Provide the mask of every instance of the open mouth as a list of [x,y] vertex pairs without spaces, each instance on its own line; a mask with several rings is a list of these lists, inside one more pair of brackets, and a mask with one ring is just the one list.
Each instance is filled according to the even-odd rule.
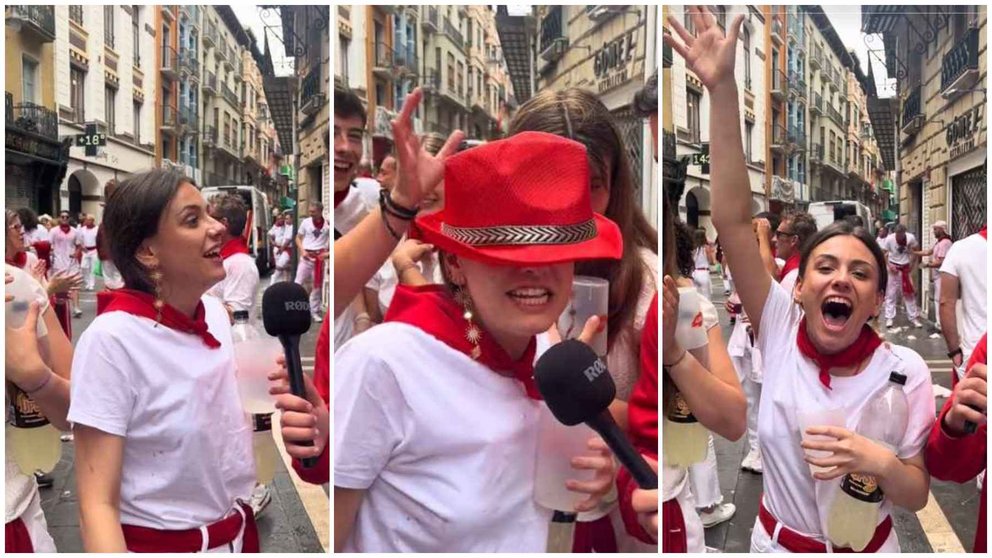
[[344,160],[338,159],[334,159],[334,171],[337,173],[349,173],[355,166],[355,164]]
[[830,330],[839,330],[843,328],[851,316],[853,308],[851,301],[841,297],[829,297],[821,304],[821,311],[824,322]]
[[521,306],[532,308],[542,306],[546,304],[551,300],[553,294],[549,289],[538,287],[528,287],[526,288],[520,288],[509,291],[507,294],[514,302]]
[[219,248],[216,248],[203,254],[203,258],[212,259],[220,261],[220,257]]

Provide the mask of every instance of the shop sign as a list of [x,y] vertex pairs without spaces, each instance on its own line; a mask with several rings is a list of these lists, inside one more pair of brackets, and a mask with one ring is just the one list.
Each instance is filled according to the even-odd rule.
[[981,128],[982,120],[982,109],[983,105],[977,105],[974,108],[955,118],[945,127],[946,141],[950,152],[949,156],[953,159],[962,154],[969,152],[975,148],[975,142],[977,134]]
[[632,63],[635,57],[637,44],[636,37],[638,28],[627,31],[620,36],[604,44],[602,48],[594,53],[594,72],[597,82],[597,87],[600,94],[615,88],[629,81]]

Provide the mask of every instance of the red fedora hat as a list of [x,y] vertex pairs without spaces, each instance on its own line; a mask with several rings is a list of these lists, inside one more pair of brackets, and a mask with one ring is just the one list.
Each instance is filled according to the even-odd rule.
[[484,263],[502,265],[541,265],[593,259],[619,259],[622,254],[622,240],[618,225],[591,210],[588,160],[585,147],[578,142],[543,132],[523,132],[509,138],[488,143],[453,156],[446,161],[444,181],[445,196],[444,207],[439,213],[418,217],[416,223],[424,240],[441,250]]

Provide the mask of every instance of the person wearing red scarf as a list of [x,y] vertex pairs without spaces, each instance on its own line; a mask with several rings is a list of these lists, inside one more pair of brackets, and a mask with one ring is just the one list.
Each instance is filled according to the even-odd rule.
[[[873,237],[846,221],[838,221],[812,235],[800,247],[796,287],[788,292],[764,270],[750,220],[751,194],[740,132],[727,133],[726,124],[741,122],[739,95],[734,72],[737,39],[745,16],[739,16],[723,30],[707,7],[690,8],[689,15],[695,25],[695,35],[686,31],[681,22],[669,17],[674,33],[663,38],[675,53],[683,57],[711,95],[712,218],[734,273],[735,283],[763,358],[762,403],[758,418],[758,436],[764,467],[764,492],[751,537],[751,552],[821,552],[833,551],[899,552],[899,542],[891,523],[893,505],[913,512],[925,507],[929,494],[929,477],[924,464],[924,444],[936,416],[929,371],[923,359],[909,348],[878,343],[873,332],[864,330],[882,303],[888,281],[886,260]],[[842,478],[851,473],[872,476],[883,495],[878,522],[866,548],[837,547],[819,519],[828,515],[831,498]],[[893,449],[855,433],[864,408],[888,382],[891,371],[904,374],[909,420],[899,439],[886,440]],[[801,432],[800,413],[822,409],[843,409],[843,425],[813,425]],[[827,457],[814,457],[810,450],[827,452]],[[813,474],[810,465],[826,469]]]
[[923,326],[919,319],[919,311],[915,298],[915,290],[911,277],[918,259],[913,253],[919,250],[919,245],[914,235],[907,232],[905,225],[900,224],[895,227],[894,233],[887,236],[882,242],[881,246],[888,259],[888,283],[886,290],[884,313],[886,330],[893,328],[897,310],[898,298],[902,295],[907,317],[914,327],[919,328]]
[[69,414],[75,437],[75,466],[84,549],[89,552],[191,552],[206,551],[259,552],[258,532],[249,499],[256,484],[251,432],[238,391],[230,319],[220,300],[204,294],[226,276],[222,256],[224,226],[209,215],[205,201],[191,179],[173,171],[158,169],[134,175],[121,183],[105,207],[103,224],[110,253],[124,279],[125,288],[106,292],[106,307],[80,337],[72,367],[73,380]]
[[318,323],[322,321],[322,292],[324,281],[324,265],[330,246],[330,226],[323,217],[323,204],[318,201],[312,201],[309,210],[310,216],[301,223],[297,236],[296,243],[300,255],[295,282],[301,285],[311,285],[309,302],[311,313]]
[[[50,230],[50,239],[52,254],[51,274],[81,274],[80,262],[83,248],[83,239],[81,233],[70,225],[70,216],[68,211],[61,211],[58,225]],[[80,317],[82,313],[79,303],[78,290],[69,294],[69,299],[72,303],[72,317]]]
[[248,208],[242,198],[236,193],[216,195],[209,200],[211,217],[225,225],[220,239],[222,243],[219,253],[225,272],[225,277],[211,288],[206,294],[219,298],[232,316],[235,311],[248,311],[251,319],[255,319],[255,300],[260,279],[257,266],[244,237],[248,220]]
[[[5,333],[5,398],[11,405],[24,400],[13,388],[29,397],[28,404],[37,407],[50,424],[61,430],[69,430],[66,416],[69,406],[69,381],[73,347],[62,330],[51,306],[45,288],[31,273],[32,254],[24,251],[20,220],[16,213],[8,209],[6,213],[6,255],[5,278],[11,292],[17,292],[19,297],[7,302],[7,320],[15,315],[12,309],[26,305],[23,324],[14,329],[8,321]],[[8,553],[56,552],[54,542],[48,532],[33,471],[20,471],[8,447],[5,474],[6,497],[5,501],[6,531],[4,551]]]
[[[335,550],[373,552],[505,551],[544,552],[552,513],[535,503],[534,473],[537,455],[537,428],[542,408],[532,373],[538,334],[547,331],[567,306],[576,260],[618,259],[623,249],[617,225],[591,211],[588,158],[582,144],[547,133],[525,132],[453,155],[444,162],[445,208],[439,213],[417,216],[417,227],[426,242],[438,247],[449,281],[446,285],[398,286],[384,323],[354,337],[335,352],[334,449]],[[566,486],[588,497],[576,506],[576,512],[593,508],[612,485],[612,461],[601,441],[594,452],[573,466],[598,471],[591,481]],[[409,169],[415,150],[399,149],[399,169]],[[581,339],[591,339],[600,322],[597,317],[587,323]],[[398,144],[405,147],[407,128],[394,125]]]
[[[987,334],[982,336],[966,367],[966,378],[955,385],[953,395],[946,401],[930,434],[926,450],[926,460],[928,469],[934,478],[959,483],[969,482],[987,468],[987,409],[986,405],[987,381]],[[975,538],[972,553],[987,553],[986,513],[988,480],[982,483],[982,490]],[[971,421],[978,429],[969,433],[965,427],[965,421]]]

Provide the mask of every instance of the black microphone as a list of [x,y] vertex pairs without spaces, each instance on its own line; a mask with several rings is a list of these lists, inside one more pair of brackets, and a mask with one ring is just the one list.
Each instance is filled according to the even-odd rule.
[[637,452],[612,418],[608,408],[616,396],[616,387],[605,365],[590,347],[577,340],[566,340],[548,349],[536,363],[534,373],[537,386],[549,409],[558,421],[568,426],[573,426],[584,422],[601,436],[624,467],[628,470],[641,489],[658,489],[658,477],[641,455]]
[[[307,292],[302,286],[293,282],[286,281],[273,284],[264,291],[262,302],[262,313],[264,328],[268,334],[278,338],[283,347],[287,370],[292,394],[305,399],[306,395],[299,345],[301,336],[309,330],[311,323],[311,316]],[[301,459],[302,465],[307,468],[313,467],[317,461],[316,457]],[[301,446],[313,446],[312,442],[298,442]]]

